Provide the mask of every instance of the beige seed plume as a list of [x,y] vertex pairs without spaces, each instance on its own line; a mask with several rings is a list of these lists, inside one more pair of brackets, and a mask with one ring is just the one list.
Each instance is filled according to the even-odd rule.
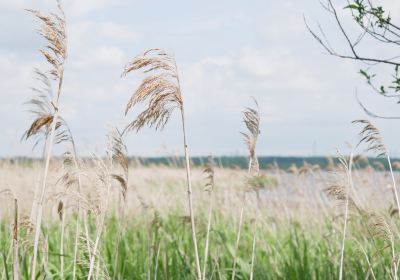
[[113,162],[117,163],[121,168],[124,174],[111,174],[112,178],[119,182],[122,190],[122,194],[124,199],[126,198],[127,189],[128,185],[128,167],[127,150],[126,146],[123,142],[121,133],[118,129],[114,128],[109,131],[107,136],[108,140],[107,147],[108,145],[108,152],[109,156]]
[[[40,20],[41,26],[38,32],[47,42],[46,46],[38,51],[45,57],[50,66],[49,72],[52,79],[58,81],[57,99],[59,97],[64,68],[64,62],[67,57],[67,40],[65,20],[65,16],[60,1],[57,1],[60,16],[54,13],[44,14],[36,10],[26,10]],[[24,133],[23,138],[27,139],[42,132],[46,138],[50,132],[50,127],[53,121],[53,117],[56,110],[58,110],[55,105],[57,103],[52,94],[52,89],[50,80],[46,74],[35,68],[35,73],[38,81],[43,85],[41,88],[32,88],[33,91],[37,93],[37,96],[31,99],[28,103],[33,107],[31,112],[37,115],[29,128]],[[63,119],[59,117],[56,127],[57,131],[55,143],[59,143],[66,140],[71,140],[69,129]],[[35,147],[41,139],[38,139],[34,146]],[[59,129],[63,125],[63,130]]]
[[342,185],[332,185],[328,187],[324,190],[324,191],[328,198],[329,198],[337,202],[339,207],[340,206],[345,203],[348,198],[348,203],[349,209],[360,211],[360,207],[357,206],[357,205],[349,193],[346,187]]
[[155,126],[156,129],[162,129],[166,124],[172,113],[173,109],[177,108],[182,109],[182,98],[179,83],[179,79],[175,62],[173,58],[164,51],[160,49],[150,49],[137,56],[125,66],[122,76],[126,76],[129,73],[136,70],[143,70],[143,72],[150,75],[144,79],[129,100],[126,106],[125,115],[134,106],[139,103],[147,101],[148,103],[147,108],[138,115],[136,119],[125,128],[124,132],[132,130],[138,131],[144,126]]
[[60,16],[56,14],[52,13],[48,14],[44,14],[39,11],[35,10],[27,10],[40,20],[42,24],[38,32],[47,42],[45,48],[39,50],[51,66],[50,74],[54,80],[58,80],[62,78],[63,66],[65,60],[67,56],[67,37],[65,27],[65,15],[61,6],[60,1],[57,1],[60,14]]
[[244,138],[245,143],[247,146],[249,152],[250,164],[249,169],[250,173],[259,173],[259,167],[258,160],[256,154],[256,146],[259,133],[260,135],[260,131],[259,127],[260,123],[259,109],[257,101],[253,97],[256,107],[255,109],[251,108],[246,108],[243,112],[243,120],[248,130],[247,134],[246,132],[241,132]]
[[[65,187],[65,190],[68,190],[72,185],[77,184],[78,184],[78,176],[77,171],[70,167],[72,167],[74,163],[74,155],[70,152],[65,152],[63,155],[63,159],[62,166],[64,171],[61,177],[57,180],[57,184],[60,184]],[[62,193],[65,194],[65,191]]]
[[360,138],[358,145],[362,143],[366,143],[367,147],[366,151],[369,151],[376,152],[378,157],[387,155],[387,151],[382,137],[377,127],[372,124],[367,120],[356,120],[351,123],[365,125],[359,134]]
[[29,128],[26,132],[26,139],[27,139],[33,135],[37,134],[42,127],[47,126],[47,127],[51,124],[53,120],[53,116],[48,114],[41,116],[34,120],[30,127]]
[[373,238],[381,239],[382,240],[387,244],[387,247],[392,247],[394,243],[394,236],[391,229],[389,225],[386,221],[384,217],[374,212],[371,211],[367,213],[367,217],[369,229],[369,231]]
[[214,168],[215,164],[214,160],[212,156],[209,156],[207,162],[204,167],[203,172],[206,176],[206,181],[205,190],[209,192],[212,192],[214,188]]
[[[30,108],[30,113],[34,114],[34,119],[28,128],[24,133],[21,140],[27,140],[35,136],[37,138],[33,148],[35,148],[39,142],[48,137],[55,112],[54,100],[53,91],[50,80],[46,74],[35,68],[34,73],[38,82],[39,82],[40,86],[30,88],[34,92],[34,96],[26,103]],[[72,135],[68,125],[62,117],[58,116],[58,120],[55,129],[56,129],[55,142],[57,144],[67,140],[73,143]]]

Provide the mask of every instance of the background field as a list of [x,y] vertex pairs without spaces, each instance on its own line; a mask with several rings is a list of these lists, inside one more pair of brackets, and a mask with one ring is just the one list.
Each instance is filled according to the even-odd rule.
[[[207,263],[207,279],[230,279],[240,213],[245,194],[242,232],[238,252],[236,279],[249,279],[254,231],[256,236],[254,279],[336,279],[339,267],[343,205],[330,202],[323,190],[331,185],[346,180],[346,176],[340,171],[326,171],[309,165],[288,171],[278,168],[261,171],[266,176],[259,184],[259,189],[247,190],[246,185],[246,170],[216,167],[215,174],[214,207],[210,238],[210,256]],[[114,183],[109,196],[110,201],[99,254],[101,262],[96,267],[96,274],[100,278],[137,279],[194,279],[194,261],[187,210],[184,169],[165,166],[155,166],[149,167],[137,165],[129,169],[130,181],[128,188],[123,236],[120,243],[117,271],[114,271],[114,257],[119,223],[121,199],[119,185]],[[1,248],[2,261],[0,265],[2,279],[10,279],[12,270],[11,245],[13,210],[12,194],[18,199],[19,205],[21,250],[20,267],[23,278],[29,276],[32,241],[32,233],[28,223],[36,184],[40,183],[42,166],[38,161],[29,166],[3,162],[0,171],[1,189],[9,189],[13,192],[0,195],[1,209]],[[74,243],[76,211],[76,198],[73,190],[56,183],[63,174],[61,162],[55,160],[51,166],[50,187],[46,196],[44,220],[40,245],[40,264],[39,277],[60,279],[60,249],[61,223],[57,209],[61,200],[64,205],[65,230],[64,239],[64,276],[67,280],[71,277]],[[389,278],[392,255],[381,240],[372,241],[368,228],[355,215],[350,218],[350,228],[346,245],[344,277],[350,279],[372,278],[371,273],[379,275],[378,279]],[[368,166],[353,173],[356,198],[358,205],[382,213],[390,223],[396,223],[395,219],[390,217],[389,208],[392,203],[389,173]],[[208,209],[210,203],[208,192],[203,190],[207,180],[201,168],[194,168],[193,175],[195,209],[199,248],[203,261]],[[84,168],[83,190],[88,199],[87,206],[89,236],[94,240],[96,233],[96,208],[101,209],[105,193],[92,179],[97,171],[91,163]],[[86,237],[82,232],[78,265],[78,279],[87,275],[88,261]]]

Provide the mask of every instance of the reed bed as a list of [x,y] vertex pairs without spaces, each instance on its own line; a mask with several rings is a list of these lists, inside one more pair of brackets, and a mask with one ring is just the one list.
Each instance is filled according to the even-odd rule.
[[[254,279],[337,279],[339,271],[343,218],[337,204],[323,191],[330,185],[343,179],[341,172],[313,171],[295,175],[284,170],[261,170],[264,175],[277,179],[277,185],[267,185],[258,192],[247,192],[240,243],[237,252],[236,279],[248,279],[250,275],[254,233],[254,228],[257,235],[253,274]],[[191,245],[190,220],[186,209],[185,194],[180,191],[185,186],[186,178],[182,169],[171,167],[156,166],[152,167],[129,167],[129,173],[137,175],[130,178],[125,205],[124,233],[119,242],[118,271],[114,271],[114,259],[120,224],[120,188],[116,183],[112,185],[109,195],[110,204],[107,211],[98,254],[100,279],[112,278],[115,274],[117,279],[149,279],[185,279],[196,278],[194,254]],[[214,201],[211,229],[209,237],[209,255],[206,268],[206,279],[227,279],[232,277],[232,264],[237,238],[237,229],[243,196],[243,181],[248,172],[244,170],[215,168],[213,197]],[[28,278],[30,271],[30,254],[33,240],[28,223],[34,189],[31,184],[41,180],[36,177],[41,168],[40,164],[32,166],[4,165],[0,172],[0,181],[11,187],[19,203],[19,271],[22,279]],[[379,253],[367,230],[355,215],[350,218],[346,241],[343,273],[344,277],[365,277],[370,270],[367,259],[371,263],[373,274],[389,278],[391,262],[390,252],[385,249]],[[62,225],[59,221],[57,193],[64,190],[55,184],[49,190],[45,202],[43,233],[39,251],[41,267],[38,277],[61,278],[60,250]],[[386,187],[392,182],[389,172],[380,172],[369,169],[355,170],[353,175],[358,204],[383,215],[393,225],[393,234],[397,236],[397,215],[391,216],[389,206],[393,200],[391,189]],[[196,198],[196,220],[200,259],[204,260],[204,247],[207,234],[209,207],[209,194],[204,188],[208,181],[202,169],[193,169],[193,194]],[[1,250],[3,257],[0,267],[3,279],[11,279],[12,259],[11,251],[14,217],[13,201],[4,193],[0,197],[1,206]],[[64,257],[64,279],[72,279],[72,264],[73,260],[76,212],[72,207],[65,210]],[[77,266],[77,279],[86,278],[90,267],[85,237],[82,232],[80,239]],[[93,194],[100,192],[92,179],[98,171],[91,165],[85,172],[82,184],[86,196],[93,196],[93,204],[99,203]],[[88,213],[88,230],[92,243],[96,236],[96,211],[86,209]],[[63,173],[60,162],[52,162],[51,169],[50,186]],[[73,206],[75,197],[64,196],[64,204]],[[375,243],[384,242],[378,238]],[[257,218],[257,228],[253,226]]]
[[[394,170],[397,166],[392,160],[377,127],[367,120],[358,120],[353,123],[361,125],[360,140],[348,157],[338,152],[339,165],[330,160],[328,170],[306,163],[283,170],[274,164],[267,170],[260,170],[257,154],[257,143],[262,127],[262,115],[257,102],[243,110],[244,129],[241,134],[248,152],[248,170],[217,168],[211,156],[202,168],[194,168],[191,163],[184,102],[177,61],[169,52],[157,48],[147,49],[131,59],[122,70],[122,78],[140,71],[144,78],[127,98],[127,103],[121,113],[131,116],[133,110],[137,113],[126,126],[110,128],[106,138],[107,147],[106,156],[93,155],[88,160],[79,158],[71,131],[62,114],[60,99],[63,87],[64,65],[67,58],[67,22],[61,3],[57,0],[57,13],[48,13],[27,9],[41,24],[38,32],[47,44],[39,51],[47,63],[48,70],[34,70],[40,86],[32,89],[34,94],[28,102],[33,118],[22,138],[26,140],[36,139],[32,147],[43,147],[43,158],[29,165],[0,162],[0,271],[1,279],[189,279],[392,279],[397,280],[400,262],[398,174]],[[174,112],[180,115],[184,169],[173,165],[145,167],[139,164],[129,164],[127,146],[124,141],[127,133],[139,133],[144,126],[163,130]],[[382,166],[371,166],[363,154],[364,150],[383,157],[390,170],[384,172]],[[53,147],[61,143],[67,144],[62,157],[53,157]]]

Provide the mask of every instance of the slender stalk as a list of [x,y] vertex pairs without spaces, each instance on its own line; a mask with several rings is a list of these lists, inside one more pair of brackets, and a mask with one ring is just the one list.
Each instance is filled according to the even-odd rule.
[[365,280],[369,279],[369,275],[371,274],[372,278],[375,280],[376,280],[376,278],[373,270],[372,265],[370,261],[367,253],[360,242],[356,239],[353,239],[359,246],[365,258],[368,265],[368,269],[367,274],[365,278]]
[[13,236],[13,280],[18,280],[19,278],[18,258],[18,203],[17,199],[14,199],[14,217]]
[[191,221],[192,237],[194,249],[196,265],[197,274],[197,278],[200,280],[202,279],[202,275],[200,265],[198,249],[197,243],[196,230],[195,224],[194,213],[192,197],[192,193],[191,172],[190,167],[189,154],[186,137],[185,119],[183,105],[181,108],[182,127],[185,157],[186,176],[187,180],[187,186],[188,200],[190,219]]
[[[152,257],[152,250],[153,236],[150,223],[147,223],[148,236],[147,241],[147,279],[149,280],[151,279],[151,275]],[[147,215],[147,210],[146,212],[146,217]]]
[[114,264],[113,269],[114,267],[114,272],[113,279],[115,280],[117,275],[118,266],[119,248],[123,233],[123,226],[125,218],[125,206],[126,200],[124,197],[123,200],[122,206],[120,212],[121,212],[119,222],[119,227],[118,231],[117,238],[116,246],[114,256]]
[[[73,271],[72,279],[75,280],[76,278],[76,267],[78,250],[78,246],[80,231],[80,221],[81,211],[80,202],[80,198],[79,196],[78,203],[78,210],[76,224],[75,240],[74,247]],[[81,193],[81,177],[80,170],[76,157],[76,152],[75,147],[73,144],[74,152],[73,160],[78,176],[78,194],[80,197]],[[90,256],[90,251],[89,254]]]
[[45,274],[44,279],[46,279],[50,274],[48,269],[49,257],[49,238],[48,234],[46,234],[45,239],[44,254],[45,252],[43,259],[43,267]]
[[[31,208],[30,217],[30,222],[34,224],[36,223],[35,219],[36,219],[37,210],[38,200],[38,196],[40,185],[40,183],[36,183],[35,186],[34,196],[33,201]],[[42,152],[42,159],[44,162],[46,155],[46,150],[48,139],[47,135],[44,140],[44,146]]]
[[251,172],[251,167],[252,169],[253,160],[251,156],[249,159],[248,172],[249,175]]
[[[400,206],[399,201],[396,184],[392,167],[391,160],[389,155],[387,155],[387,159],[391,175],[393,186],[393,190],[395,197],[395,199],[397,206],[399,217],[400,215]],[[397,273],[398,275],[398,262],[395,261],[396,257],[395,255],[395,251],[393,245],[393,241],[392,243],[392,255],[394,274],[394,279],[398,280],[396,279],[398,279]]]
[[394,279],[396,280],[398,279],[397,274],[397,267],[396,263],[395,259],[396,261],[396,256],[395,251],[394,244],[393,240],[391,240],[391,244],[392,258],[393,269],[394,275]]
[[[34,194],[33,201],[31,208],[30,218],[30,222],[34,224],[36,223],[35,218],[36,220],[37,208],[38,203],[37,199],[39,190],[39,183],[36,183]],[[44,156],[43,159],[44,161]]]
[[[97,261],[96,271],[96,275],[95,279],[97,280],[99,279],[100,269],[100,263],[101,259],[99,257]],[[100,250],[100,244],[99,246],[99,252]]]
[[60,279],[63,280],[64,278],[64,244],[65,226],[65,212],[66,211],[62,210],[61,217],[61,232],[60,251]]
[[87,279],[90,280],[92,276],[94,268],[95,262],[95,256],[98,246],[99,248],[99,243],[102,231],[102,226],[101,226],[97,235],[94,246],[91,258],[90,257],[90,262],[89,273]]
[[154,280],[157,280],[158,266],[159,258],[161,247],[161,241],[158,243],[155,264]]
[[353,153],[351,153],[349,162],[347,168],[348,181],[346,193],[346,197],[345,210],[344,219],[343,234],[341,248],[340,268],[339,273],[339,280],[342,280],[343,276],[344,255],[345,247],[345,243],[347,228],[348,211],[349,205],[349,186],[351,190],[352,188],[353,190],[352,173],[352,169]]
[[208,215],[207,231],[205,245],[204,259],[203,270],[203,278],[201,279],[205,280],[206,278],[206,272],[208,255],[209,247],[209,243],[211,227],[212,214],[213,206],[213,198],[212,191],[210,191],[209,203],[210,203]]
[[243,217],[245,205],[245,193],[243,193],[243,201],[240,214],[239,223],[238,227],[236,243],[235,247],[233,263],[232,272],[232,278],[230,279],[234,280],[236,275],[236,271],[237,255],[240,242],[241,232],[242,225],[243,221]]
[[[43,177],[40,198],[38,203],[37,212],[36,225],[35,229],[34,246],[33,257],[31,275],[31,280],[35,280],[36,276],[36,270],[37,256],[39,240],[40,235],[41,223],[42,219],[43,205],[45,194],[47,184],[47,180],[49,169],[50,160],[52,152],[54,139],[55,135],[56,126],[58,118],[58,108],[56,103],[55,105],[55,111],[52,122],[51,127],[51,131],[47,148],[46,158]],[[62,78],[59,83],[62,84]],[[59,92],[61,87],[59,86]],[[58,104],[58,97],[57,102]]]
[[396,201],[399,216],[400,218],[400,204],[397,190],[396,183],[396,182],[393,171],[390,157],[387,154],[387,159],[391,175],[391,177],[393,185],[393,190],[395,198],[395,203]]
[[219,255],[216,255],[214,258],[215,265],[218,273],[218,278],[219,280],[224,279],[222,276],[221,269],[219,263]]
[[256,241],[256,235],[257,223],[257,219],[254,223],[254,231],[253,235],[252,250],[251,264],[250,277],[250,278],[248,279],[253,280],[254,268],[255,259]]
[[80,217],[81,213],[80,208],[80,204],[78,201],[78,210],[76,224],[75,236],[74,243],[74,253],[73,266],[72,279],[75,280],[76,278],[76,266],[77,262],[78,246],[80,230]]

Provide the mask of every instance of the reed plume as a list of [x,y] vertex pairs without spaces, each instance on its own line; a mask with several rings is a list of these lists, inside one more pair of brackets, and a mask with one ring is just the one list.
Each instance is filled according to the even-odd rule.
[[155,127],[157,129],[163,129],[170,117],[174,109],[178,108],[183,112],[183,103],[176,64],[174,59],[161,49],[148,49],[136,57],[126,65],[122,76],[126,76],[130,72],[143,69],[143,72],[152,74],[143,80],[131,97],[128,102],[125,109],[125,116],[131,108],[137,104],[143,102],[148,101],[148,105],[146,109],[138,115],[136,119],[127,126],[124,131],[134,130],[138,131],[145,126]]
[[387,222],[384,217],[372,211],[366,212],[368,227],[368,231],[373,239],[381,239],[384,243],[384,246],[379,250],[383,250],[389,247],[391,252],[392,257],[393,273],[393,279],[398,279],[397,273],[398,269],[398,256],[396,255],[395,248],[394,235],[391,228]]
[[[398,210],[400,209],[400,203],[397,189],[392,166],[391,159],[388,152],[385,143],[384,145],[384,140],[379,131],[378,128],[367,120],[356,120],[351,123],[360,124],[364,126],[359,134],[360,139],[358,145],[365,143],[367,146],[366,151],[371,151],[377,154],[377,157],[385,157],[388,163],[392,181],[392,190],[394,201],[396,205]],[[399,216],[400,218],[400,211],[398,211]]]
[[332,186],[327,187],[324,191],[328,198],[332,199],[334,201],[339,205],[336,205],[340,208],[348,203],[348,210],[356,211],[360,211],[360,207],[358,206],[349,192],[348,188],[346,186],[342,185],[330,185]]
[[[44,161],[45,160],[46,154],[46,146],[50,133],[56,109],[53,104],[56,102],[54,96],[51,81],[47,74],[38,69],[34,69],[35,79],[39,82],[40,86],[30,87],[34,94],[29,101],[25,103],[29,107],[29,111],[33,116],[33,121],[23,134],[21,140],[28,140],[33,139],[34,143],[32,149],[33,151],[42,141],[44,144],[42,155]],[[74,151],[76,149],[67,123],[59,114],[55,128],[54,143],[58,144],[68,140],[72,145]],[[39,185],[36,184],[30,218],[32,223],[35,223],[36,219],[36,214],[38,203],[38,199]]]
[[189,212],[191,223],[192,236],[196,265],[196,274],[198,279],[202,279],[197,242],[192,193],[192,188],[189,153],[186,137],[186,131],[185,116],[177,65],[174,58],[164,51],[160,49],[149,49],[137,56],[125,66],[122,76],[125,76],[132,71],[141,70],[149,76],[143,80],[131,97],[126,105],[125,114],[134,106],[139,103],[147,102],[147,106],[136,118],[136,119],[126,126],[124,132],[132,130],[138,131],[145,126],[154,127],[156,129],[163,129],[165,125],[168,121],[174,109],[179,108],[181,115],[183,137],[183,143],[185,155],[185,161]]
[[[255,108],[246,107],[243,113],[243,121],[248,131],[246,132],[241,132],[248,150],[249,155],[248,176],[254,177],[259,175],[259,166],[258,159],[256,155],[256,148],[258,137],[260,133],[260,118],[258,102],[253,98],[255,104]],[[238,228],[235,247],[233,259],[232,276],[231,280],[234,280],[236,275],[236,271],[237,255],[239,247],[241,235],[241,231],[243,220],[246,196],[246,191],[243,194],[243,199],[241,208]],[[253,236],[253,242],[257,242],[255,236]]]
[[[52,125],[56,112],[58,115],[55,127],[56,133],[54,137],[54,143],[58,144],[65,141],[68,141],[72,143],[74,149],[74,143],[70,133],[70,129],[66,121],[59,114],[55,106],[56,100],[54,96],[51,81],[47,74],[36,68],[34,71],[35,79],[39,82],[41,86],[30,87],[34,94],[29,101],[25,103],[29,107],[29,111],[33,116],[33,121],[25,131],[22,136],[21,140],[28,140],[34,138],[33,150],[42,142],[46,145],[49,136],[51,132]],[[45,156],[45,148],[42,155]]]
[[243,112],[243,121],[245,124],[248,132],[240,132],[242,134],[249,153],[249,174],[252,175],[259,173],[259,165],[258,160],[256,154],[256,146],[258,137],[260,133],[260,118],[258,102],[253,98],[255,104],[255,108],[251,108],[247,107]]
[[384,141],[377,127],[371,123],[367,120],[355,120],[351,123],[358,124],[360,124],[364,126],[360,132],[359,133],[360,140],[359,141],[358,146],[362,143],[366,143],[368,147],[364,150],[367,152],[371,151],[377,154],[377,157],[386,156],[388,155],[387,150],[385,144],[384,146]]
[[[59,103],[63,81],[64,73],[64,64],[67,57],[67,41],[65,16],[60,1],[57,1],[59,15],[54,13],[44,14],[36,10],[26,10],[29,12],[41,22],[41,26],[38,32],[46,41],[47,45],[39,51],[44,57],[50,66],[49,73],[52,79],[56,83],[57,93],[55,99],[51,104],[54,109],[54,113],[52,116],[50,130],[47,143],[46,144],[46,158],[42,183],[42,186],[39,198],[37,213],[32,266],[31,275],[31,279],[34,280],[36,276],[36,267],[38,246],[40,234],[41,222],[43,207],[43,203],[45,195],[49,165],[58,121]],[[43,124],[42,120],[39,124]]]
[[122,170],[122,174],[116,173],[111,174],[111,177],[116,180],[119,184],[121,188],[121,192],[124,202],[126,199],[128,183],[128,178],[129,174],[128,169],[127,148],[122,139],[122,134],[119,130],[115,128],[110,130],[107,135],[108,139],[107,147],[107,152],[112,164],[117,164]]

